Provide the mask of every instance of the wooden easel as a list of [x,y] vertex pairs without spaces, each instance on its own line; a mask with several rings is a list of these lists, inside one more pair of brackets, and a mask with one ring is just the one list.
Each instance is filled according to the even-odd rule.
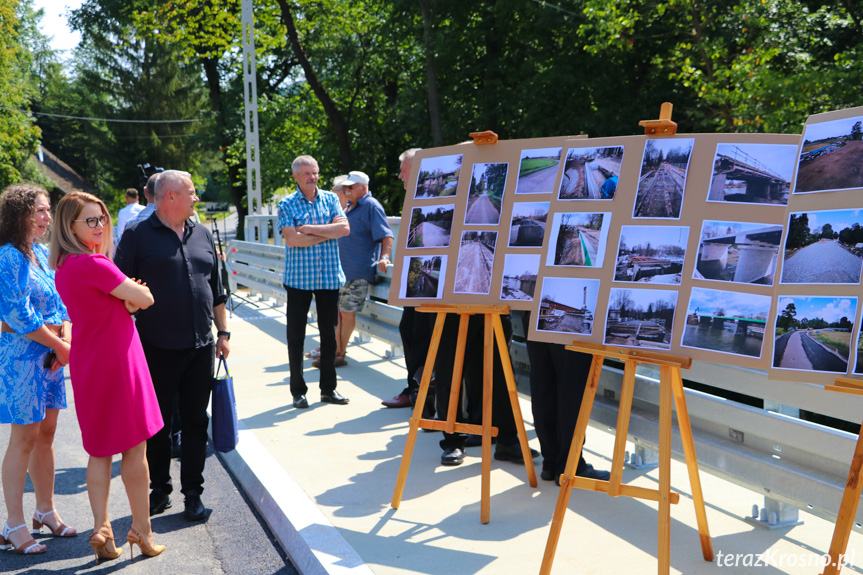
[[[846,485],[841,502],[829,551],[830,560],[822,575],[838,575],[842,568],[840,559],[845,553],[853,526],[860,496],[863,489],[863,443],[863,424],[860,431],[853,456]],[[825,386],[825,390],[853,395],[863,395],[863,381],[854,379],[838,377],[833,386]]]
[[[436,320],[415,406],[410,422],[410,428],[391,504],[394,509],[398,509],[403,492],[417,435],[419,428],[444,431],[448,433],[468,433],[482,435],[481,523],[488,523],[490,519],[490,502],[491,438],[497,436],[498,430],[492,426],[493,338],[496,340],[504,370],[506,383],[516,425],[521,449],[531,487],[537,487],[537,482],[518,399],[515,382],[500,316],[509,313],[509,307],[505,305],[453,305],[433,304],[419,306],[416,312],[437,313]],[[469,317],[476,314],[485,315],[483,357],[483,394],[482,425],[469,424],[456,422]],[[452,378],[446,421],[422,419],[422,414],[447,313],[457,313],[460,318],[455,361]]]
[[[689,475],[703,555],[705,561],[712,561],[714,556],[708,529],[705,507],[698,472],[695,452],[680,370],[690,368],[692,359],[653,352],[616,348],[593,343],[575,342],[566,349],[591,354],[593,359],[564,473],[559,480],[561,486],[544,555],[540,573],[546,575],[550,573],[571,490],[575,488],[608,493],[611,497],[626,496],[659,502],[658,533],[658,574],[670,573],[670,505],[679,503],[679,494],[670,490],[670,472],[672,425],[672,398],[676,406],[679,428]],[[648,363],[660,366],[659,431],[659,490],[621,484],[624,456],[637,367],[638,363]],[[624,361],[625,366],[619,406],[614,452],[610,479],[606,481],[582,478],[575,475],[605,356]]]

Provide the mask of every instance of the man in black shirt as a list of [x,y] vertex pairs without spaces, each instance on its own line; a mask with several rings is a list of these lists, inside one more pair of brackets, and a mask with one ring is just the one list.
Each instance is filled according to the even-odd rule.
[[[169,494],[173,491],[170,474],[171,444],[170,433],[174,399],[178,398],[182,432],[181,455],[181,490],[185,497],[185,518],[199,521],[207,516],[201,500],[208,425],[207,406],[209,402],[215,355],[227,357],[230,350],[225,308],[226,296],[219,276],[217,254],[210,231],[188,219],[194,212],[194,205],[198,200],[189,173],[170,170],[162,173],[156,183],[155,195],[156,211],[147,219],[132,226],[125,232],[117,250],[114,263],[127,275],[145,282],[154,296],[155,304],[137,316],[137,324],[165,426],[147,442],[147,456],[151,479],[150,514],[159,514],[172,505]],[[219,336],[214,343],[211,330],[214,322]]]

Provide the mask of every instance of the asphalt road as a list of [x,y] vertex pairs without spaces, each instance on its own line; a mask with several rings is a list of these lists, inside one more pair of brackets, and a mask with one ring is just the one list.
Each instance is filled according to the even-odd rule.
[[494,206],[486,194],[484,194],[472,202],[466,213],[465,223],[470,224],[498,224],[500,221],[500,213]]
[[783,283],[827,283],[856,284],[860,282],[863,260],[844,249],[834,241],[822,240],[804,247],[785,261],[783,266],[782,277]]
[[828,351],[811,337],[807,332],[796,331],[784,335],[779,338],[784,345],[777,344],[777,366],[784,368],[835,372],[844,373],[847,369],[847,362]]
[[455,281],[454,291],[458,293],[475,293],[488,294],[490,288],[493,260],[493,252],[480,242],[474,242],[462,246]]
[[417,225],[417,233],[422,235],[422,245],[413,247],[431,247],[448,246],[450,241],[450,233],[446,230],[430,222],[425,222]]
[[526,194],[547,193],[552,192],[559,164],[555,163],[554,165],[519,178],[517,188],[517,194]]
[[[201,498],[211,514],[204,522],[191,523],[182,518],[183,498],[179,491],[179,463],[175,460],[172,466],[175,489],[172,508],[152,518],[156,541],[168,547],[163,554],[152,558],[140,557],[137,547],[135,558],[131,561],[125,535],[131,526],[131,515],[120,475],[120,456],[114,458],[109,511],[116,540],[125,544],[123,553],[118,559],[96,563],[88,542],[93,525],[86,489],[86,468],[88,457],[83,448],[72,399],[72,391],[67,382],[68,409],[61,411],[55,441],[56,463],[55,504],[64,521],[80,532],[74,538],[51,538],[44,535],[36,540],[47,545],[47,553],[34,556],[19,555],[13,552],[1,552],[0,569],[3,573],[36,575],[49,573],[104,574],[120,571],[125,574],[168,575],[222,574],[239,575],[295,575],[299,574],[288,561],[209,445],[205,470],[205,490]],[[32,486],[28,480],[24,501],[25,515],[29,527],[35,504]],[[0,442],[5,452],[10,430],[10,425],[0,425]]]

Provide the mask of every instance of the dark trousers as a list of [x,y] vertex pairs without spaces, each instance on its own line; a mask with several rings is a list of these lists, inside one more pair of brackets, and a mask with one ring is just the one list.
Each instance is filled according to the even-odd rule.
[[400,334],[405,355],[405,362],[407,370],[407,387],[402,393],[418,392],[419,382],[414,379],[417,372],[426,362],[432,329],[429,320],[435,318],[434,314],[418,313],[414,307],[404,307],[399,326]]
[[305,395],[308,390],[303,374],[304,344],[308,314],[313,295],[316,303],[321,346],[320,365],[320,390],[322,394],[330,394],[336,387],[336,372],[334,363],[336,351],[336,326],[338,319],[338,302],[339,290],[303,290],[284,286],[287,292],[286,335],[290,368],[290,389],[292,396]]
[[[526,342],[530,365],[530,381],[532,408],[535,430],[540,443],[544,469],[558,476],[564,472],[592,360],[592,355],[566,350],[564,345],[530,341]],[[576,471],[582,470],[586,464],[582,455]]]
[[150,487],[171,493],[173,489],[170,473],[171,453],[171,440],[170,436],[175,398],[179,403],[182,436],[181,451],[181,490],[183,494],[202,493],[204,480],[203,475],[206,454],[207,434],[209,419],[206,410],[209,403],[214,369],[215,344],[211,344],[197,349],[166,350],[142,343],[163,420],[166,424],[156,434],[147,441],[147,457],[150,473]]
[[[481,423],[481,401],[482,395],[484,343],[483,335],[485,319],[483,315],[474,315],[469,318],[463,366],[463,377],[467,397],[468,413],[472,423]],[[457,344],[459,320],[458,314],[447,314],[435,363],[436,383],[436,402],[439,419],[446,419]],[[498,442],[505,444],[517,443],[517,430],[510,402],[500,355],[495,342],[493,358],[493,373],[492,424],[498,428]],[[463,434],[445,434],[441,444],[442,448],[456,447],[463,448],[467,436]],[[507,344],[512,336],[512,326],[508,315],[501,317]],[[464,421],[459,410],[457,421]]]

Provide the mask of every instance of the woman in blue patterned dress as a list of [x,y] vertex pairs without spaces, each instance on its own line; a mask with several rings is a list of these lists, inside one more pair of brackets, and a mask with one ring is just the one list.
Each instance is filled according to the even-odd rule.
[[59,410],[66,407],[65,387],[62,367],[68,362],[70,325],[66,309],[54,286],[54,274],[48,264],[48,248],[34,242],[45,234],[52,219],[48,193],[38,186],[23,184],[6,187],[0,198],[0,318],[3,322],[0,328],[0,423],[11,423],[10,439],[2,464],[2,485],[8,518],[0,536],[0,549],[13,548],[24,554],[44,553],[46,546],[35,542],[27,531],[23,508],[23,496],[28,470],[33,484],[36,501],[33,528],[40,531],[44,524],[54,536],[73,537],[77,532],[64,524],[54,508],[54,454],[53,441]]

